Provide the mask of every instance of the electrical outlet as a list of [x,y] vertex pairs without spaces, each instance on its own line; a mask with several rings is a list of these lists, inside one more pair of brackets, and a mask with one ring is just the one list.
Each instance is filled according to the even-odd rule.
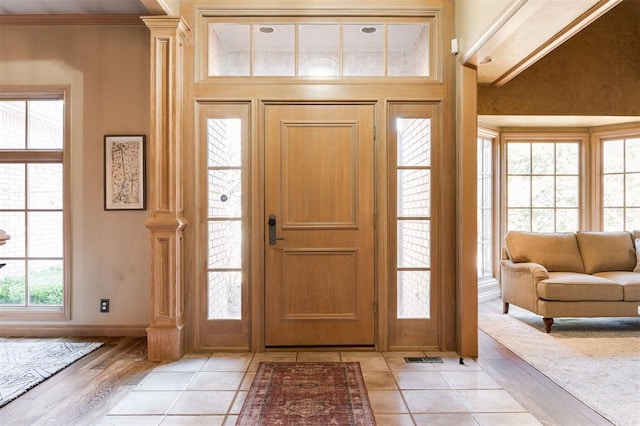
[[109,312],[110,302],[110,300],[108,299],[101,299],[100,302],[100,311],[101,313],[105,313]]

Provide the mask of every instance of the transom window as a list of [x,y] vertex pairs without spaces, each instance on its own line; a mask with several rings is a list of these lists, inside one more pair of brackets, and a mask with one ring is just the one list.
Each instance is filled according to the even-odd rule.
[[416,20],[362,22],[358,23],[285,23],[276,21],[252,22],[213,22],[209,17],[207,27],[207,64],[206,75],[210,77],[229,76],[279,76],[302,77],[393,77],[408,76],[429,77],[433,76],[431,56],[433,39],[431,18]]
[[0,263],[7,265],[0,270],[0,312],[24,312],[27,318],[30,314],[54,318],[67,316],[65,301],[68,295],[67,269],[65,265],[66,256],[65,219],[65,164],[64,160],[65,106],[64,93],[36,94],[25,96],[0,95],[0,227],[12,237],[0,250]]

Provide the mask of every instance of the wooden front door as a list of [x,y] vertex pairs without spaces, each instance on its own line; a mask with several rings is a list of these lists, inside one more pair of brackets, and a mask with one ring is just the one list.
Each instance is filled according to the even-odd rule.
[[374,105],[339,105],[266,105],[265,113],[265,346],[305,346],[374,345]]

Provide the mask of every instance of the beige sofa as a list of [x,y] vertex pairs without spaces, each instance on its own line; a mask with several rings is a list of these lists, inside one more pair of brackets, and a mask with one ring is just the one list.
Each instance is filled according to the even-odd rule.
[[503,313],[508,313],[510,303],[542,316],[547,333],[550,332],[554,317],[624,317],[639,316],[640,309],[640,231],[624,232],[536,233],[511,231],[506,235],[501,265],[501,293],[504,306]]

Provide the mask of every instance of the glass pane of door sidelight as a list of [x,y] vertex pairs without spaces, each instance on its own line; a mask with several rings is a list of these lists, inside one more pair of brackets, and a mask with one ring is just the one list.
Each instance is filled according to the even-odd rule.
[[432,259],[433,243],[433,211],[437,208],[432,188],[434,177],[434,138],[437,138],[436,108],[428,104],[394,104],[390,107],[389,128],[390,156],[389,160],[392,171],[389,176],[390,202],[391,234],[390,241],[393,270],[390,275],[391,311],[390,326],[390,347],[399,349],[403,347],[422,348],[436,347],[438,343],[437,323],[438,309],[436,302]]
[[248,280],[247,276],[248,252],[248,180],[247,157],[249,118],[249,104],[233,104],[203,103],[198,105],[199,115],[201,166],[196,176],[203,186],[203,201],[199,210],[201,218],[197,231],[199,244],[198,291],[201,302],[197,313],[200,323],[199,348],[226,348],[247,349],[246,326],[248,322]]

